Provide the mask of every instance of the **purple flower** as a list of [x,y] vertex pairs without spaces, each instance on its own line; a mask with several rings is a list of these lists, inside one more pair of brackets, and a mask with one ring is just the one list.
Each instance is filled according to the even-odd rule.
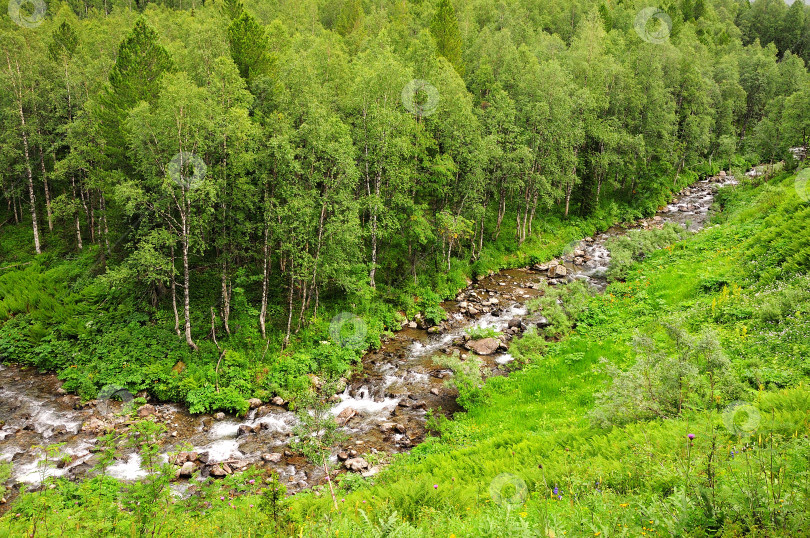
[[553,493],[554,495],[558,495],[559,491],[558,487],[555,484],[555,487],[553,489]]
[[248,483],[252,485],[253,484],[255,484],[255,480],[254,479],[250,479]]
[[686,436],[691,440],[695,438],[695,434],[690,433]]
[[438,485],[436,484],[433,485],[434,489],[438,489]]

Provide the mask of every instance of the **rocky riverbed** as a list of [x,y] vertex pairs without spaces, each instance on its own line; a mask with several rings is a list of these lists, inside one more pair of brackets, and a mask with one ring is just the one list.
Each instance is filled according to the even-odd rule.
[[[657,228],[671,221],[698,231],[705,223],[718,186],[735,182],[724,174],[687,187],[653,217],[618,226],[571,244],[560,258],[541,265],[508,270],[478,278],[459,293],[455,300],[443,303],[449,319],[434,327],[422,319],[407,320],[402,329],[362,359],[362,368],[332,400],[335,418],[348,435],[348,440],[334,450],[333,459],[346,471],[372,475],[380,470],[369,461],[384,461],[387,455],[407,450],[424,440],[426,411],[439,408],[448,415],[459,410],[454,393],[444,382],[452,373],[432,360],[439,354],[479,354],[484,360],[487,376],[504,374],[512,358],[508,352],[511,341],[532,325],[544,325],[542,312],[529,316],[525,303],[541,294],[545,283],[556,286],[577,279],[586,280],[599,291],[606,286],[604,275],[611,259],[605,242],[632,229]],[[0,459],[14,463],[9,499],[21,484],[37,485],[47,476],[84,477],[96,463],[98,437],[107,429],[125,432],[133,420],[120,413],[127,402],[108,400],[84,402],[62,390],[56,376],[12,365],[0,366]],[[252,465],[276,471],[292,492],[325,481],[324,472],[288,448],[296,418],[282,399],[276,398],[269,402],[252,400],[248,416],[240,418],[219,413],[212,415],[192,415],[179,405],[152,402],[138,409],[137,415],[165,423],[168,433],[163,449],[164,457],[176,466],[178,493],[182,495],[191,475],[199,470],[201,476],[222,477]],[[106,473],[126,481],[144,476],[137,453],[122,453]],[[465,330],[475,325],[496,330],[499,337],[471,340]],[[44,466],[42,446],[61,443],[58,463]],[[7,506],[0,498],[0,511]]]

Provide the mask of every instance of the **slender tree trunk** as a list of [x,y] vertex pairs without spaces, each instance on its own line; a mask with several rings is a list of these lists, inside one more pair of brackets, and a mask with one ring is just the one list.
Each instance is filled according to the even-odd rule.
[[14,85],[14,94],[20,119],[21,130],[28,183],[29,199],[35,249],[36,254],[40,254],[41,250],[38,221],[36,209],[36,203],[35,192],[31,167],[28,138],[26,127],[26,121],[23,106],[23,93],[22,76],[19,64],[15,59],[16,77],[7,51],[6,55],[9,72]]
[[[39,150],[42,175],[46,205],[46,209],[49,231],[53,231],[52,211],[51,206],[51,201],[48,182],[43,150],[41,144],[38,145]],[[38,133],[41,135],[38,129]]]
[[23,132],[22,134],[28,184],[29,197],[35,248],[37,254],[41,253],[39,230],[36,208],[36,202],[34,186],[29,154],[29,150],[27,134],[25,131],[25,119],[21,101],[20,103],[19,110]]
[[267,310],[268,298],[269,272],[269,243],[268,239],[269,231],[269,225],[265,222],[264,233],[263,256],[263,271],[262,292],[261,307],[260,311],[259,322],[262,338],[266,340],[266,329],[265,322]]
[[87,197],[89,209],[89,215],[91,238],[91,242],[96,245],[96,239],[95,228],[96,224],[95,217],[95,212],[93,204],[92,196],[92,192],[88,187],[87,192]]
[[[185,210],[181,216],[182,221],[182,247],[184,278],[184,305],[185,335],[187,344],[194,350],[198,350],[198,346],[194,342],[192,338],[190,315],[190,289],[189,256],[189,226],[187,220],[187,213]],[[184,208],[186,207],[185,196],[184,191]]]
[[15,224],[19,224],[21,219],[20,215],[21,213],[21,207],[19,212],[18,210],[18,197],[14,194],[12,194],[12,204],[14,213],[15,223]]
[[101,229],[102,227],[105,246],[105,250],[108,251],[110,250],[108,226],[106,216],[106,201],[102,193],[99,198],[100,202],[101,216],[100,225]]
[[567,218],[569,214],[570,200],[571,195],[573,186],[573,182],[569,182],[566,186],[565,201],[565,209],[564,216]]
[[[79,212],[77,209],[74,213],[75,226],[76,230],[77,244],[79,250],[83,250],[83,245],[81,232],[81,228],[79,216]],[[77,201],[76,194],[75,176],[72,175],[71,178],[72,192],[72,196],[74,204],[74,208]]]
[[502,185],[499,191],[499,198],[498,213],[497,218],[496,229],[493,236],[493,240],[497,240],[500,233],[502,222],[505,215],[506,204],[505,191]]
[[536,190],[533,199],[528,224],[528,235],[531,236],[532,230],[533,219],[535,215],[539,195],[539,191]]
[[[222,314],[224,326],[227,334],[231,334],[229,326],[230,303],[231,289],[228,277],[227,258],[222,264],[221,286],[222,286],[221,292],[223,305],[222,306]],[[227,257],[227,254],[223,255]]]
[[290,272],[290,283],[289,287],[288,308],[288,317],[285,337],[284,340],[284,349],[289,343],[291,332],[291,326],[293,311],[294,278],[294,274],[292,270]]
[[181,334],[179,316],[177,305],[177,301],[175,271],[175,265],[176,261],[174,247],[173,243],[170,248],[171,262],[171,290],[173,311],[175,320],[175,332],[179,338]]
[[223,228],[224,247],[222,269],[222,315],[224,327],[229,336],[231,333],[229,325],[230,309],[230,301],[232,288],[229,280],[228,269],[228,264],[230,253],[230,241],[228,241],[227,224],[227,197],[228,193],[227,176],[227,134],[223,134],[223,157],[222,161],[223,169],[223,199],[222,206]]

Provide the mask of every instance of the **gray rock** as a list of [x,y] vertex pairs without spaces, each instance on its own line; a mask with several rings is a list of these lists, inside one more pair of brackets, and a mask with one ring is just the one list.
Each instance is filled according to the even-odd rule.
[[348,407],[340,412],[335,418],[336,423],[341,426],[343,426],[352,418],[357,415],[357,411],[352,408]]
[[343,465],[349,470],[355,472],[361,472],[369,468],[369,464],[364,458],[357,457],[346,460]]
[[186,478],[191,477],[195,469],[194,463],[190,461],[186,461],[182,466],[179,471],[179,476]]
[[523,328],[523,324],[521,319],[516,317],[509,320],[509,321],[507,325],[509,329],[521,329]]
[[223,478],[228,474],[225,470],[221,464],[215,464],[210,467],[209,472],[210,476],[217,478]]
[[263,461],[271,463],[278,463],[280,462],[282,458],[282,454],[280,453],[266,453],[261,455],[261,457]]
[[499,340],[492,338],[483,338],[485,339],[474,340],[470,340],[465,343],[465,347],[469,350],[474,352],[479,355],[490,355],[496,351],[500,343]]
[[138,409],[138,416],[142,418],[148,417],[156,414],[156,410],[154,406],[150,404],[145,404]]
[[257,398],[250,398],[248,401],[250,409],[255,409],[259,408],[262,404],[261,400]]
[[276,396],[271,399],[271,403],[274,405],[279,406],[283,406],[285,403],[284,399],[278,396]]

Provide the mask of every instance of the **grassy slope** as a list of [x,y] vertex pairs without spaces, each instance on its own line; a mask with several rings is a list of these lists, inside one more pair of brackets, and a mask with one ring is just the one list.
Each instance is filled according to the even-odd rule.
[[[770,432],[789,438],[798,432],[799,437],[777,451],[784,456],[789,479],[807,480],[806,440],[810,394],[803,386],[810,349],[810,306],[806,297],[775,318],[763,313],[764,305],[785,295],[776,290],[807,289],[807,277],[795,279],[784,273],[778,284],[767,283],[748,270],[753,245],[766,237],[785,238],[773,229],[792,228],[792,247],[784,249],[799,257],[810,249],[806,241],[810,215],[793,193],[791,177],[778,184],[757,190],[745,189],[725,200],[729,207],[716,226],[649,257],[626,283],[612,285],[604,296],[593,298],[588,321],[523,371],[487,382],[489,400],[447,426],[441,438],[425,444],[397,463],[370,489],[356,492],[345,500],[353,506],[357,499],[388,499],[372,503],[376,510],[393,509],[431,535],[480,535],[495,521],[502,534],[512,524],[537,529],[544,526],[573,536],[593,533],[614,534],[619,525],[632,535],[651,531],[665,534],[706,522],[692,490],[686,502],[690,507],[683,516],[672,516],[673,491],[683,487],[688,476],[693,485],[706,481],[706,459],[713,441],[718,446],[713,458],[727,476],[722,480],[725,498],[714,508],[729,520],[728,529],[746,525],[745,518],[734,518],[733,483],[749,470],[740,458],[729,460],[729,452],[747,443],[768,445]],[[761,423],[756,437],[741,440],[727,431],[720,412],[693,412],[678,420],[635,424],[607,431],[592,428],[585,414],[593,405],[593,393],[604,379],[597,367],[600,356],[627,365],[634,356],[629,343],[635,328],[647,333],[658,332],[660,321],[678,318],[694,330],[710,325],[720,332],[722,342],[740,376],[750,382],[746,399],[760,409]],[[522,477],[531,495],[528,504],[511,512],[489,506],[489,482],[504,471]],[[791,489],[789,507],[762,507],[763,514],[772,510],[781,527],[789,528],[808,515],[806,482]],[[316,520],[326,504],[313,499],[296,501],[296,509]],[[722,283],[742,285],[739,294],[723,292]],[[686,432],[697,435],[692,448],[687,450]],[[763,280],[779,272],[769,267]],[[555,484],[563,499],[553,497]],[[807,264],[793,268],[806,272]]]

